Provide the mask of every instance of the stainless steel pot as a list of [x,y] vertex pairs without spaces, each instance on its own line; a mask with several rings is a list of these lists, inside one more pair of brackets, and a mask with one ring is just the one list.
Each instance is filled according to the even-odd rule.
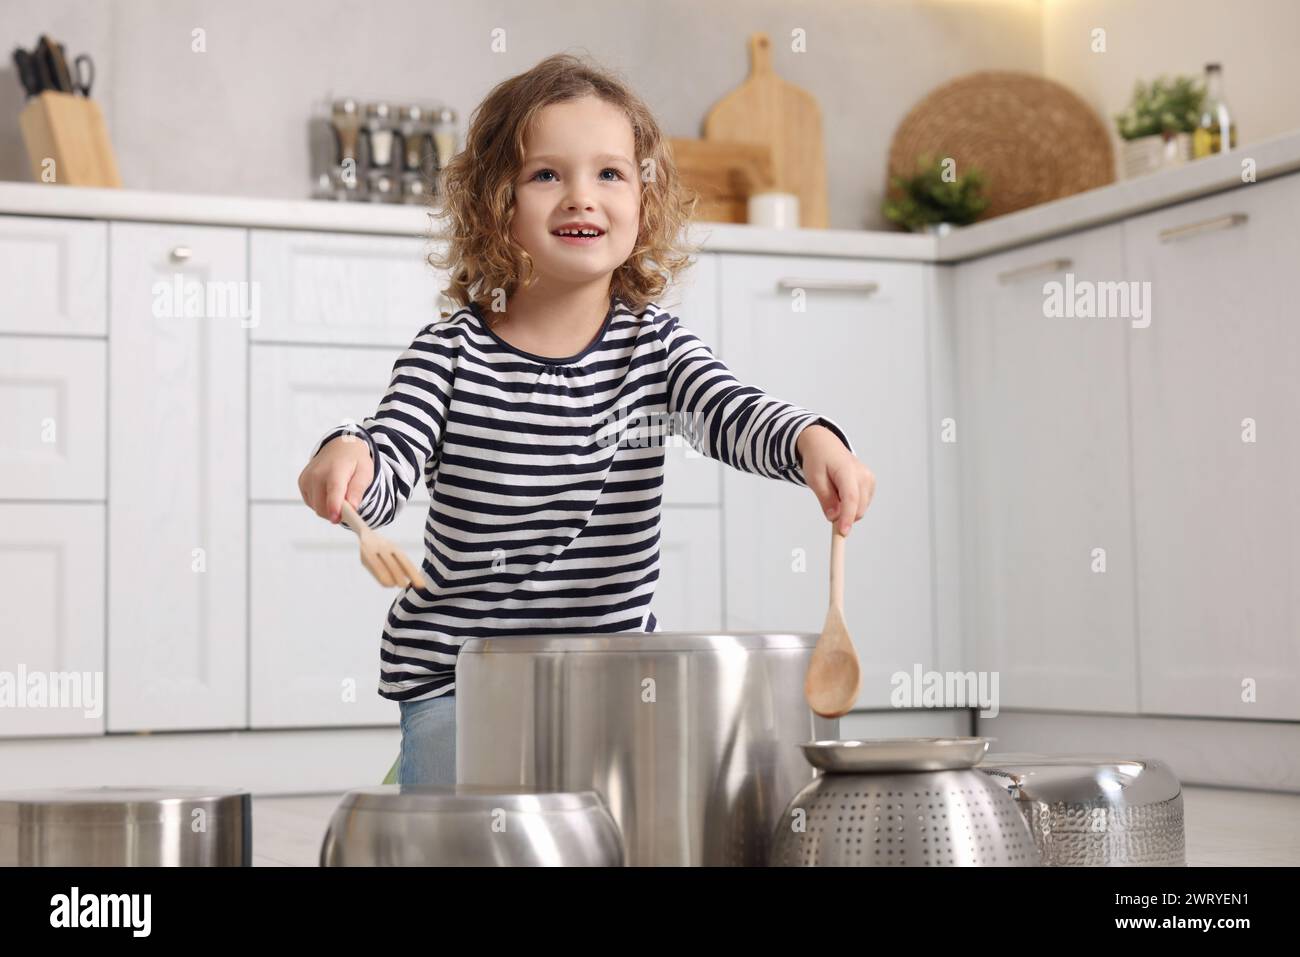
[[0,866],[247,866],[252,864],[252,796],[246,791],[215,788],[181,787],[101,787],[17,791],[0,794]]
[[865,741],[815,742],[803,747],[808,760],[825,772],[793,798],[775,829],[770,862],[773,866],[1039,866],[1041,860],[1030,833],[1013,800],[989,779],[972,768],[987,749],[988,738],[902,738]]
[[526,789],[511,790],[380,785],[346,793],[333,816],[322,845],[320,863],[327,866],[619,866],[623,864],[622,836],[599,795],[590,791],[571,793],[541,793]]
[[1185,866],[1183,803],[1180,782],[1168,767],[1156,759],[1089,754],[1050,755],[1021,753],[987,755],[978,768],[1014,799],[1031,830],[1047,866]]
[[473,639],[461,647],[457,667],[457,770],[460,783],[490,787],[524,786],[563,790],[594,789],[603,796],[622,832],[629,865],[765,865],[772,831],[787,801],[814,775],[797,746],[812,739],[836,736],[839,722],[815,717],[803,699],[803,678],[818,636],[802,634],[619,634],[569,637]]

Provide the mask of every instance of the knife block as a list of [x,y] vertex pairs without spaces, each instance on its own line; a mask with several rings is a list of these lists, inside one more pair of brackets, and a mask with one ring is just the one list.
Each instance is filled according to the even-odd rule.
[[[81,186],[118,188],[122,186],[111,142],[98,103],[87,97],[56,91],[45,91],[31,98],[19,117],[20,126],[35,181]],[[52,177],[46,171],[46,160],[54,160]]]

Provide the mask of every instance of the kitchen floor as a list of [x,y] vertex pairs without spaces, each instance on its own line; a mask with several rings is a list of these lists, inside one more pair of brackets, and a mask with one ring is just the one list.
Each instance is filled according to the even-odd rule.
[[[1183,788],[1187,862],[1189,866],[1300,866],[1300,794],[1199,787]],[[337,794],[255,797],[253,803],[254,841],[254,866],[318,866],[321,841],[330,818],[342,795]]]

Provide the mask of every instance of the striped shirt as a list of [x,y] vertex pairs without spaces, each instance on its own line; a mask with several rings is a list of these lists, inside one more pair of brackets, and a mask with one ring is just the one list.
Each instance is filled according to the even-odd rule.
[[453,693],[457,652],[468,638],[657,631],[660,626],[650,607],[659,573],[659,530],[666,442],[687,441],[700,452],[739,470],[807,486],[795,442],[803,427],[820,422],[852,448],[843,431],[830,420],[741,384],[703,342],[653,302],[638,314],[615,296],[598,335],[581,353],[565,358],[540,357],[508,344],[489,328],[477,304],[426,326],[395,362],[389,387],[373,417],[331,430],[316,447],[350,432],[367,442],[376,470],[357,511],[372,528],[391,524],[417,480],[425,482],[432,500],[425,524],[422,569],[428,588],[404,588],[389,608],[382,636],[379,694],[403,702]]

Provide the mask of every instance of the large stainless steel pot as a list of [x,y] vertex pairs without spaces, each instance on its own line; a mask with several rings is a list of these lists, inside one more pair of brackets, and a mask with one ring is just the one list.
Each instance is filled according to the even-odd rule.
[[1164,763],[1153,758],[1090,754],[1018,754],[988,754],[977,767],[1013,798],[1029,826],[1047,866],[1185,866],[1183,802],[1180,781]]
[[575,793],[544,793],[521,788],[513,790],[424,786],[374,786],[348,792],[335,812],[322,844],[321,866],[620,866],[624,861],[619,830],[598,794],[591,791]]
[[101,787],[17,791],[0,794],[0,866],[251,866],[252,823],[251,794],[241,790],[189,787]]
[[476,639],[462,646],[457,665],[457,766],[459,783],[492,787],[521,786],[600,792],[620,827],[629,865],[765,865],[774,825],[789,799],[814,777],[798,746],[811,740],[837,737],[839,721],[815,717],[802,697],[805,671],[818,636],[806,634],[697,634],[666,633]]

